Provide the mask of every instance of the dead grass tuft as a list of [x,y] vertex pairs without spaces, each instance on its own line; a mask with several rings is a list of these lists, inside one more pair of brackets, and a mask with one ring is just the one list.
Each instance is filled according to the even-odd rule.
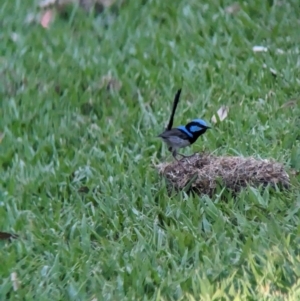
[[200,195],[203,194],[213,196],[219,183],[235,193],[248,185],[255,187],[271,185],[281,187],[288,188],[290,184],[289,176],[284,169],[283,165],[272,160],[259,160],[252,157],[241,157],[231,156],[233,157],[223,156],[219,157],[205,153],[197,153],[190,157],[181,159],[179,162],[175,161],[171,163],[162,163],[156,166],[160,175],[164,176],[167,180],[170,191],[174,188],[178,191],[182,190],[193,191]]

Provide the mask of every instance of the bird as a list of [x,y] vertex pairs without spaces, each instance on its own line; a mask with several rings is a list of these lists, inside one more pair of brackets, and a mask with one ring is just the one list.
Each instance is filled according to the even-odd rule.
[[177,155],[181,155],[183,157],[189,157],[178,153],[178,149],[186,147],[192,144],[203,134],[210,128],[204,120],[200,119],[195,119],[190,122],[184,126],[182,125],[172,129],[174,117],[179,100],[180,99],[181,89],[179,89],[176,94],[173,102],[173,106],[170,118],[168,125],[164,131],[158,135],[168,146],[168,150],[172,153],[173,157],[177,160]]
[[210,128],[204,120],[200,119],[195,119],[185,125],[185,126],[182,125],[175,128],[171,128],[170,130],[166,130],[159,135],[158,135],[167,145],[169,150],[172,154],[175,159],[177,159],[177,155],[184,157],[189,157],[182,154],[178,153],[178,149],[186,147],[191,145],[196,142],[198,138],[206,132]]

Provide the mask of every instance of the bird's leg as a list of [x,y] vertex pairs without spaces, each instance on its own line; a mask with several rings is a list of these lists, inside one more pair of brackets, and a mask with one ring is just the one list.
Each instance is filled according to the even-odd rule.
[[168,148],[169,153],[170,151],[172,155],[176,160],[176,158],[177,153],[176,149],[173,149],[170,145]]
[[179,162],[179,161],[176,156],[177,156],[177,152],[176,149],[172,149],[170,146],[170,150],[172,154],[172,155],[175,159],[175,160]]
[[168,149],[172,154],[172,155],[174,158],[178,163],[179,164],[184,168],[184,166],[183,166],[181,161],[177,158],[178,152],[177,154],[177,149],[175,148],[169,147]]
[[173,149],[172,152],[172,154],[175,159],[182,168],[185,169],[185,167],[182,162],[182,161],[177,158],[177,155],[181,155],[179,153],[178,154],[176,149]]

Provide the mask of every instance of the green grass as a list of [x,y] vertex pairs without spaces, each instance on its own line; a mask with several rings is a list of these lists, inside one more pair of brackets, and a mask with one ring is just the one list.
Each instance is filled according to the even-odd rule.
[[[0,257],[0,300],[296,300],[300,298],[300,228],[299,224],[300,208],[299,177],[292,177],[293,188],[288,192],[245,190],[235,200],[225,193],[212,198],[181,195],[168,197],[165,184],[156,173],[153,164],[170,158],[166,148],[155,136],[161,132],[167,123],[174,94],[180,86],[183,90],[176,117],[176,126],[195,118],[210,120],[222,104],[230,107],[229,116],[197,141],[186,153],[205,149],[220,155],[241,155],[275,159],[289,168],[300,169],[299,48],[299,1],[243,1],[238,15],[229,15],[223,10],[233,2],[224,0],[197,1],[128,0],[118,13],[108,10],[99,16],[86,14],[75,8],[65,17],[57,17],[49,30],[25,22],[27,14],[37,11],[34,1],[6,0],[0,9],[1,30],[0,35],[0,131],[6,134],[0,145],[0,231],[17,233],[21,236],[12,242],[1,242]],[[123,85],[119,91],[108,91],[101,87],[101,78],[109,73]],[[21,286],[15,291],[9,275],[16,273]],[[253,53],[252,46],[268,46],[269,52]],[[280,107],[292,98],[298,101],[293,107]],[[274,78],[268,68],[277,69],[278,77]],[[88,193],[78,192],[83,187],[90,188]],[[277,48],[285,52],[279,55]]]

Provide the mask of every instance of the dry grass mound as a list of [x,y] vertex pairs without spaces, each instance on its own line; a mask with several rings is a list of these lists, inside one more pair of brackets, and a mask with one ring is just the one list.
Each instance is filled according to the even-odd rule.
[[224,156],[220,157],[204,153],[196,153],[190,157],[181,159],[179,162],[175,161],[171,163],[162,163],[157,166],[158,172],[167,179],[169,190],[175,189],[177,191],[184,190],[189,191],[193,191],[200,195],[205,194],[213,196],[216,191],[217,186],[225,187],[236,193],[248,185],[255,187],[270,185],[287,188],[290,186],[290,179],[282,164],[271,160],[259,160],[252,157],[238,157],[234,156],[230,157]]

